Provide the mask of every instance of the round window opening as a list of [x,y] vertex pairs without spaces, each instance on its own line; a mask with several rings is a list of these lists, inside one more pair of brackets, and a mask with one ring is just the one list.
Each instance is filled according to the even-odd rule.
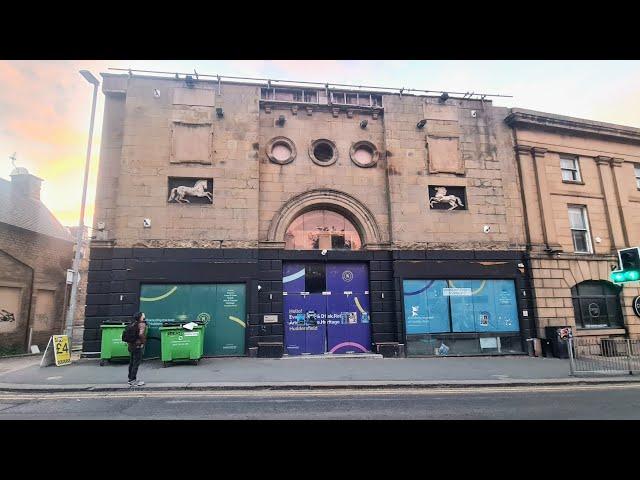
[[333,148],[329,145],[325,143],[321,143],[314,148],[314,154],[319,161],[325,162],[330,161],[333,157],[334,151],[333,153]]
[[285,137],[275,137],[269,141],[266,148],[266,152],[268,157],[271,162],[282,165],[288,164],[294,160],[296,156],[296,149],[294,143],[289,139]]
[[369,142],[365,141],[361,141],[354,144],[351,149],[350,154],[352,161],[357,165],[361,167],[370,167],[375,165],[378,160],[379,154],[375,146]]
[[272,153],[275,159],[280,162],[284,162],[290,158],[292,152],[290,148],[286,144],[282,143],[278,143],[273,146]]
[[319,165],[326,166],[333,164],[337,161],[337,151],[334,143],[328,140],[323,139],[317,140],[311,144],[310,151],[310,156],[312,160],[315,163]]

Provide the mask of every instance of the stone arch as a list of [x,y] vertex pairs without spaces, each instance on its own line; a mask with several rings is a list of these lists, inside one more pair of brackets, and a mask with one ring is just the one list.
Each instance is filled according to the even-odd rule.
[[300,215],[309,211],[319,209],[328,209],[345,216],[354,225],[361,237],[363,248],[368,249],[377,248],[383,241],[380,229],[371,211],[361,202],[354,197],[346,193],[330,189],[315,189],[294,196],[285,203],[273,217],[266,237],[269,242],[284,242],[286,230],[294,219]]

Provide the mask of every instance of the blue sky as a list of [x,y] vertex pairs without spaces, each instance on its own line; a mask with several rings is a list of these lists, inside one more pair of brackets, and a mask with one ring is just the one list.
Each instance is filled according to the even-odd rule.
[[[91,104],[92,87],[77,73],[81,69],[90,69],[96,76],[110,67],[191,72],[195,68],[199,73],[394,87],[506,94],[514,98],[494,98],[494,105],[523,108],[631,126],[640,127],[640,61],[388,61],[314,61],[260,60],[240,61],[182,60],[74,61],[0,61],[0,177],[8,179],[12,168],[8,156],[17,151],[18,163],[44,179],[42,194],[43,200],[65,225],[77,225]],[[99,93],[86,219],[90,223],[93,209],[102,120],[103,96]]]

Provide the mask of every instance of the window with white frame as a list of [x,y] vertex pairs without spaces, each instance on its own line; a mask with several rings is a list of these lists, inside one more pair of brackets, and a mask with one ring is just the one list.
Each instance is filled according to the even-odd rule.
[[581,182],[581,178],[578,161],[577,157],[570,157],[561,157],[560,162],[561,162],[562,180],[566,182]]
[[575,253],[592,253],[592,246],[588,224],[587,212],[585,206],[569,206],[569,218],[574,248]]
[[635,176],[636,180],[637,188],[640,189],[640,164],[635,164],[634,166],[635,172]]

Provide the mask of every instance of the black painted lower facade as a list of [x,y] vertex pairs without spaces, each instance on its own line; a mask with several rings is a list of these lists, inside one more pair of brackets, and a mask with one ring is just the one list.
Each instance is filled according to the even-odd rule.
[[[100,325],[107,320],[129,321],[132,315],[140,309],[140,286],[149,283],[197,284],[236,283],[246,285],[246,327],[245,356],[278,357],[282,355],[284,340],[283,305],[283,262],[362,262],[368,264],[371,333],[372,351],[388,356],[404,356],[407,337],[403,296],[404,280],[421,279],[505,279],[514,281],[518,309],[519,337],[523,352],[527,352],[526,339],[535,336],[535,320],[533,316],[533,300],[526,253],[519,251],[329,251],[323,256],[320,251],[299,251],[275,249],[192,249],[170,248],[116,248],[92,247],[89,267],[83,345],[83,357],[98,357],[100,350]],[[265,323],[265,315],[277,315],[277,323]]]

